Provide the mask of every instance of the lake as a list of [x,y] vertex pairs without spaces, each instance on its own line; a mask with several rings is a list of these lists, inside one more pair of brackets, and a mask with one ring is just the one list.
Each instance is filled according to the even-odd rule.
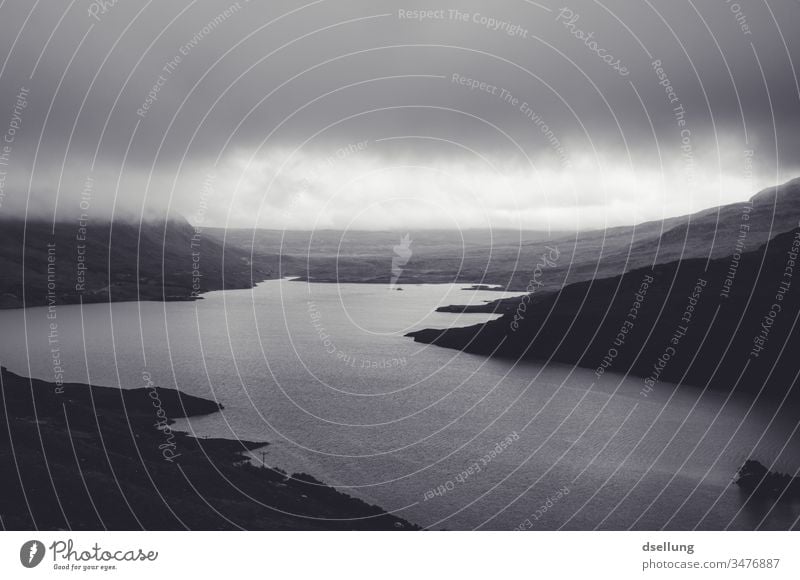
[[142,374],[148,371],[156,384],[218,401],[226,408],[219,414],[179,421],[176,426],[201,437],[214,436],[270,443],[264,450],[267,465],[293,472],[304,472],[420,525],[440,529],[658,529],[787,528],[800,514],[798,504],[747,503],[731,480],[744,459],[751,456],[786,471],[798,469],[796,417],[777,404],[661,383],[646,399],[640,393],[643,379],[606,373],[599,381],[591,370],[556,364],[517,364],[416,343],[402,335],[415,329],[472,325],[489,320],[493,315],[434,313],[439,305],[478,303],[511,294],[462,289],[465,285],[400,285],[401,291],[370,284],[315,284],[274,279],[249,290],[213,292],[196,302],[149,302],[58,306],[52,319],[45,308],[1,311],[0,362],[14,372],[54,381],[53,348],[57,349],[67,381],[131,388],[146,386]]

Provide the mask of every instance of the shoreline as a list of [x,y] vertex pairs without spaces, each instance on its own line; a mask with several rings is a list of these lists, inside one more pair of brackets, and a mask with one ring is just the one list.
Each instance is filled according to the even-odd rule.
[[373,505],[340,492],[307,474],[286,474],[279,469],[252,465],[246,453],[269,446],[260,442],[193,437],[169,427],[176,420],[221,412],[222,406],[212,401],[150,384],[133,390],[70,383],[59,387],[53,383],[22,377],[1,367],[3,443],[0,447],[0,515],[5,530],[105,529],[126,530],[150,529],[369,530],[410,530],[418,527]]
[[[164,295],[160,292],[150,291],[136,293],[122,292],[113,296],[94,294],[72,294],[56,296],[55,306],[99,304],[112,304],[124,302],[192,302],[203,300],[205,295],[212,292],[243,290],[251,290],[263,282],[279,280],[312,284],[332,284],[389,285],[389,280],[368,280],[356,278],[326,279],[313,279],[303,276],[284,274],[254,279],[247,285],[239,285],[222,288],[210,288],[187,294],[178,294]],[[0,297],[0,310],[28,309],[54,306],[46,301],[31,301],[24,304],[19,296],[7,295]],[[504,304],[509,301],[519,300],[519,298],[510,297],[488,301],[484,304],[467,306],[453,305],[436,308],[436,312],[461,312],[460,308],[466,308],[465,312],[494,312],[489,308],[496,303]],[[465,282],[432,279],[402,282],[398,286],[462,284]],[[510,292],[523,292],[498,286],[474,288],[460,288],[465,291]]]

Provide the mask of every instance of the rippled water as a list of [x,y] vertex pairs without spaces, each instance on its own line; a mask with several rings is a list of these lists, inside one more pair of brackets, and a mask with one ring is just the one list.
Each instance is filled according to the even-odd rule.
[[[452,529],[512,529],[527,520],[531,529],[788,527],[800,514],[799,505],[746,504],[731,479],[745,458],[752,456],[788,471],[797,469],[795,420],[788,410],[777,412],[777,404],[734,398],[663,384],[647,398],[640,396],[641,379],[608,374],[596,383],[593,371],[555,364],[516,364],[415,343],[402,335],[414,329],[469,325],[489,320],[490,315],[433,313],[436,306],[499,298],[496,292],[463,290],[457,285],[414,285],[395,292],[380,284],[309,284],[282,280],[262,283],[253,290],[214,292],[197,302],[100,304],[58,307],[53,322],[44,308],[1,312],[0,361],[12,371],[53,381],[52,347],[58,347],[68,380],[128,388],[142,386],[145,369],[159,385],[218,400],[226,407],[222,413],[177,423],[198,435],[269,442],[267,463],[291,471],[303,471],[422,525]],[[53,344],[50,323],[57,323]]]

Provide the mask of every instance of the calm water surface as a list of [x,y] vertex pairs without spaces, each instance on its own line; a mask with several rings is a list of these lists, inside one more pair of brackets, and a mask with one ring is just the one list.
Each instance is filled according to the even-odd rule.
[[[261,283],[253,290],[214,292],[197,302],[101,304],[57,307],[57,341],[67,380],[127,388],[143,387],[142,372],[149,372],[157,384],[219,401],[224,412],[176,424],[197,435],[267,442],[267,463],[291,472],[302,471],[424,526],[453,529],[512,529],[528,518],[534,529],[785,527],[800,515],[800,505],[747,505],[731,479],[746,456],[777,462],[783,470],[797,470],[795,420],[772,404],[715,394],[664,384],[647,398],[640,396],[641,379],[608,374],[596,382],[593,371],[561,365],[505,362],[415,343],[402,335],[412,330],[478,324],[492,315],[434,313],[436,306],[479,302],[503,296],[496,292],[462,290],[460,285],[413,285],[394,292],[379,284],[310,284],[283,280]],[[0,361],[13,372],[53,381],[47,309],[1,311]]]

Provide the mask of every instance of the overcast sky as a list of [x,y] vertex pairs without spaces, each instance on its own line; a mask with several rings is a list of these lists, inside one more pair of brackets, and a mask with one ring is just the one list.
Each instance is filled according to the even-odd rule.
[[[0,214],[74,220],[83,210],[92,219],[178,213],[199,224],[241,227],[399,229],[438,227],[589,228],[663,218],[747,198],[758,190],[800,175],[800,95],[794,64],[800,52],[798,1],[569,0],[566,4],[523,0],[491,1],[238,1],[105,2],[8,0],[0,8]],[[422,21],[414,10],[430,11]]]

